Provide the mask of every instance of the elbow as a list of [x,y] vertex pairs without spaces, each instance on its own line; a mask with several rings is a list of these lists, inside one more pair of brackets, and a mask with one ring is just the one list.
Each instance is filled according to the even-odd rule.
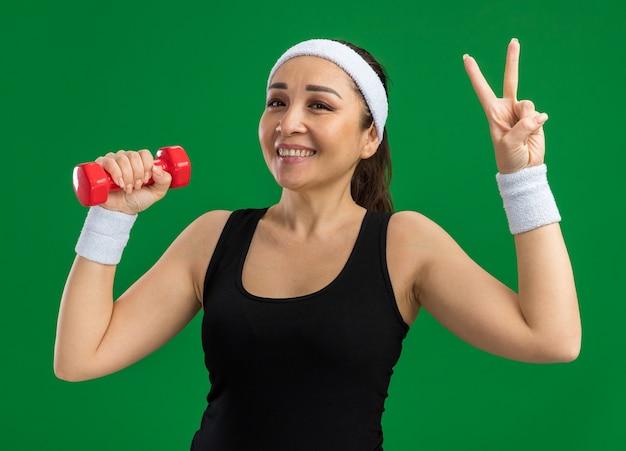
[[80,382],[86,380],[86,378],[81,378],[78,373],[66,367],[55,362],[54,367],[54,375],[59,379],[68,382]]
[[574,334],[574,335],[558,340],[554,340],[546,346],[544,348],[544,352],[542,352],[540,358],[536,359],[540,363],[570,363],[576,360],[579,356],[581,349],[581,334]]
[[567,354],[564,354],[565,359],[562,361],[565,363],[573,362],[578,358],[580,354],[582,341],[582,337],[580,335],[574,339],[567,350]]
[[58,338],[55,344],[53,354],[53,372],[56,378],[68,382],[80,382],[96,378],[94,375],[95,365],[94,367],[95,359],[92,357],[87,357],[81,352],[77,352],[73,348],[65,346]]
[[83,380],[81,379],[76,377],[69,373],[63,372],[55,368],[54,373],[56,377],[60,380],[67,382],[80,382]]
[[575,344],[565,347],[563,347],[553,354],[551,361],[548,363],[570,363],[576,360],[580,353],[580,344]]
[[73,382],[71,383],[81,382],[93,379],[93,377],[89,377],[82,374],[78,372],[73,371],[69,371],[65,369],[59,368],[55,366],[54,371],[55,376],[59,379],[66,382]]
[[558,363],[569,363],[575,361],[580,355],[582,343],[582,328],[580,323],[560,342],[558,358],[559,357]]
[[53,366],[54,375],[59,379],[68,382],[80,382],[88,380],[93,378],[90,377],[76,365],[71,362],[65,361],[55,354]]

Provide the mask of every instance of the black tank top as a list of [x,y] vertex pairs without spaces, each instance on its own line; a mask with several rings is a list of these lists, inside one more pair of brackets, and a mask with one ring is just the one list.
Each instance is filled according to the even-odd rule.
[[226,224],[207,270],[203,303],[202,341],[211,387],[200,430],[195,434],[191,449],[195,451],[367,451],[382,450],[383,438],[381,420],[390,379],[408,329],[397,308],[386,264],[386,232],[390,214],[367,212],[353,250],[345,266],[335,280],[317,292],[296,298],[282,299],[260,298],[247,292],[242,283],[242,269],[256,226],[267,209],[250,209],[233,212]]

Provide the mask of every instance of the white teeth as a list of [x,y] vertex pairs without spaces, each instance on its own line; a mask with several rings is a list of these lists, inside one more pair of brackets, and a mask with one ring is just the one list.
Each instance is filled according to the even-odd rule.
[[279,156],[284,157],[308,157],[312,156],[315,152],[311,150],[299,149],[289,149],[279,148],[278,151]]

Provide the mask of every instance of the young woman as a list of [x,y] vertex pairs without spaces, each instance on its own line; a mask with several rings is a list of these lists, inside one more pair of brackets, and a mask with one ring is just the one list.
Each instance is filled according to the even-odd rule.
[[[350,44],[328,40],[309,40],[292,47],[275,63],[268,81],[266,107],[259,123],[259,137],[266,164],[283,191],[279,201],[270,208],[208,212],[189,225],[151,269],[114,302],[112,295],[115,271],[135,216],[165,195],[172,177],[156,166],[149,151],[110,153],[96,160],[123,189],[101,206],[91,208],[77,245],[77,254],[61,301],[54,367],[59,378],[75,381],[99,377],[127,367],[163,345],[203,309],[203,345],[211,382],[208,405],[192,444],[192,450],[382,450],[381,416],[392,369],[399,357],[403,338],[422,306],[457,336],[481,349],[511,359],[530,362],[559,362],[575,360],[580,348],[581,328],[572,270],[559,226],[560,216],[546,180],[543,127],[548,116],[536,111],[531,101],[517,101],[519,42],[511,40],[507,53],[503,98],[496,98],[472,57],[464,56],[465,67],[488,119],[496,155],[498,183],[516,245],[519,293],[509,289],[474,263],[444,230],[422,215],[411,211],[393,213],[389,189],[389,147],[385,130],[387,104],[385,72],[369,53]],[[141,187],[151,177],[155,184]]]

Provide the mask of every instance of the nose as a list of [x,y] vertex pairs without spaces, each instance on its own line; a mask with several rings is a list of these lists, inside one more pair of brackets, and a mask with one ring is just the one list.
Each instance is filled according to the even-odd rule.
[[290,136],[297,133],[302,133],[306,132],[306,128],[302,111],[297,106],[293,105],[286,109],[283,115],[280,119],[276,128],[277,132],[284,136]]

